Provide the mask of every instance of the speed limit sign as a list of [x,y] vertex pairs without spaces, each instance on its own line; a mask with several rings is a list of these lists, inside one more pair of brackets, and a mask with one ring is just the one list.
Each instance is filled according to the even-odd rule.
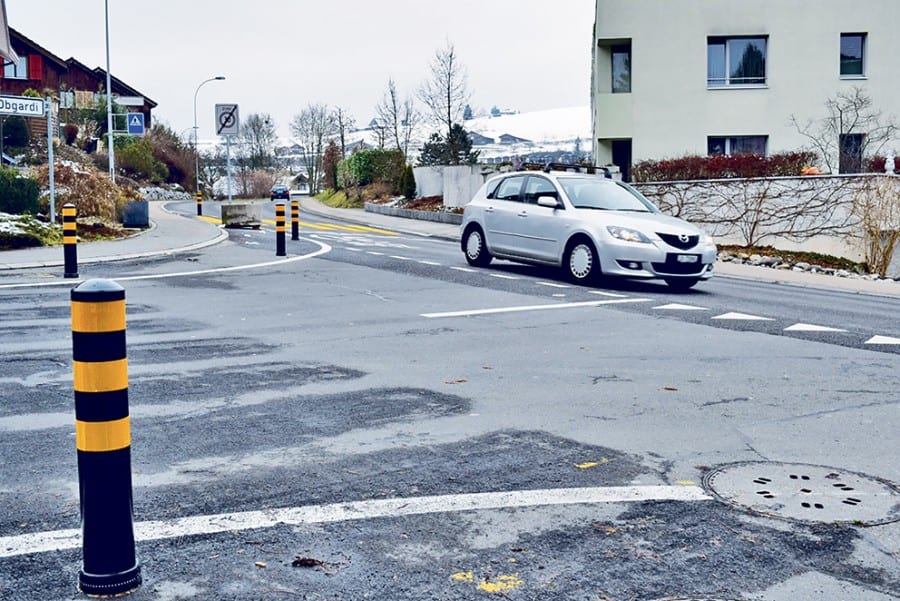
[[217,135],[239,135],[239,113],[237,104],[215,104],[215,115],[216,131]]

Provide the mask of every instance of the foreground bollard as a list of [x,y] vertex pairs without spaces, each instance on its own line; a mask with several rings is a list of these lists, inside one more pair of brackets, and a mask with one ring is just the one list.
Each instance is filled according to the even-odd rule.
[[291,219],[292,231],[291,240],[299,240],[299,201],[295,200],[291,200]]
[[133,525],[130,449],[131,445],[126,347],[125,290],[112,280],[93,279],[76,286],[71,292],[75,417],[81,511],[83,566],[79,574],[79,590],[88,595],[115,595],[130,592],[141,585],[140,567],[136,559]]
[[285,239],[285,204],[281,202],[276,204],[275,212],[276,220],[276,256],[286,256]]
[[77,262],[77,239],[76,208],[74,204],[68,203],[63,206],[63,235],[64,257],[64,278],[79,278]]
[[197,214],[198,216],[202,216],[202,193],[201,191],[197,191],[196,196],[197,210]]

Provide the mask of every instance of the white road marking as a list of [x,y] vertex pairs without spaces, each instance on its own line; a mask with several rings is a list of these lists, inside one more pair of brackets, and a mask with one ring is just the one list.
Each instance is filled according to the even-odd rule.
[[650,302],[651,299],[641,298],[635,299],[625,299],[605,300],[539,305],[505,307],[489,309],[466,310],[462,311],[431,313],[421,314],[421,316],[427,318],[460,317],[493,314],[543,310],[567,309],[571,308],[594,307],[605,305],[616,304],[646,302]]
[[450,269],[468,273],[474,273],[478,271],[478,270],[463,267],[451,266]]
[[373,251],[366,251],[366,254],[377,256],[384,256],[384,253]]
[[363,249],[361,248],[351,247],[347,247],[344,249],[349,251],[356,252],[363,252]]
[[[109,278],[117,282],[175,278],[245,270],[254,269],[284,264],[315,257],[331,251],[331,246],[322,242],[314,241],[314,243],[320,246],[319,250],[308,254],[295,256],[283,259],[251,264],[227,267],[159,274],[136,276],[129,276]],[[63,281],[0,285],[0,289],[17,288],[47,287],[52,286],[73,286],[85,281],[84,279],[70,279]]]
[[[709,501],[713,499],[698,486],[623,486],[616,487],[572,488],[479,493],[386,499],[220,514],[134,523],[134,532],[136,541],[159,540],[281,526],[331,523],[379,518],[467,511],[563,505],[657,501]],[[31,533],[0,538],[0,558],[78,548],[81,544],[81,529],[67,529]]]
[[398,260],[407,261],[414,260],[412,259],[407,257],[395,255],[391,255],[388,257],[394,259]]
[[669,310],[692,311],[703,311],[708,310],[708,308],[702,307],[683,304],[673,303],[653,307],[653,309],[660,310]]
[[592,290],[587,292],[591,294],[615,298],[627,298],[627,295],[607,292]]
[[797,323],[784,329],[784,331],[816,332],[845,332],[848,330],[836,328],[803,323]]
[[867,344],[895,345],[900,345],[900,338],[889,337],[887,336],[876,335],[871,338],[864,343]]
[[432,266],[441,266],[441,263],[432,261],[420,260],[416,261],[421,264]]
[[549,282],[537,281],[539,282],[535,282],[536,285],[549,287],[567,289],[571,287],[567,285]]
[[735,320],[758,321],[774,321],[774,319],[770,318],[735,312],[731,312],[712,317],[712,319],[723,320]]
[[515,276],[511,276],[503,274],[490,273],[490,277],[493,277],[501,279],[514,280],[518,280],[519,278]]

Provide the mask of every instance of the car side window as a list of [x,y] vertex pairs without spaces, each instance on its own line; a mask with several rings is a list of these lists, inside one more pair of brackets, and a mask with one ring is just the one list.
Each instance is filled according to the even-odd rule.
[[552,182],[544,177],[531,175],[527,178],[524,195],[524,202],[531,204],[537,204],[538,197],[545,196],[552,197],[558,201],[559,199],[559,194]]
[[504,179],[497,188],[493,194],[492,198],[499,200],[503,200],[517,202],[521,202],[521,197],[520,193],[522,188],[522,184],[525,178],[522,176],[513,176]]

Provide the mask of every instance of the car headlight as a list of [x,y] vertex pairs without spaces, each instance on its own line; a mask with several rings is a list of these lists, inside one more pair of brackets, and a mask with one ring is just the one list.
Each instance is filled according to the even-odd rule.
[[607,230],[613,237],[624,241],[640,243],[650,243],[650,240],[642,233],[636,230],[615,226],[607,226]]

